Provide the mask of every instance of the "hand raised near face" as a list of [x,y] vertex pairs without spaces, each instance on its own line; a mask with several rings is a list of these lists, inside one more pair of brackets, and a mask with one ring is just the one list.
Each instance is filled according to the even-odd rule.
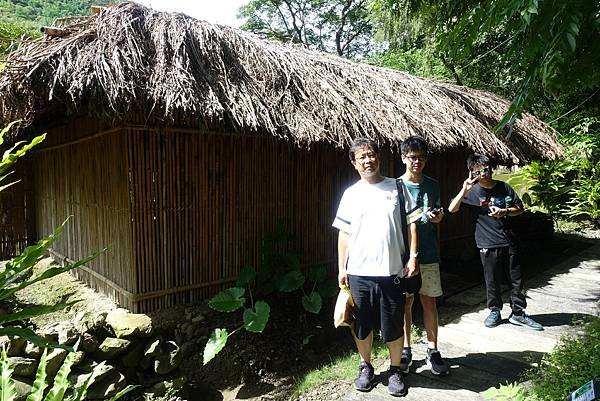
[[470,191],[477,182],[478,180],[478,176],[476,175],[474,176],[470,174],[469,177],[467,177],[463,183],[463,190],[466,192]]

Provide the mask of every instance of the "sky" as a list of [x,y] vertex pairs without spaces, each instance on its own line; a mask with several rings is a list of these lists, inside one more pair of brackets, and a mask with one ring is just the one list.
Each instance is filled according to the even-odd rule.
[[235,27],[239,27],[242,21],[237,20],[236,16],[238,10],[241,5],[246,4],[249,0],[135,0],[138,2],[159,11],[169,11],[182,12],[195,18],[204,20],[212,23],[216,23]]

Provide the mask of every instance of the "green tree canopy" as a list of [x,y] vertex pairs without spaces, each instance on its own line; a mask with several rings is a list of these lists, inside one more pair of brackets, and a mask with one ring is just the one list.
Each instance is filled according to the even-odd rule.
[[250,0],[248,4],[240,8],[239,17],[246,20],[241,28],[263,36],[279,40],[300,43],[307,47],[335,53],[341,56],[351,58],[363,56],[369,53],[371,49],[371,41],[373,28],[369,18],[369,12],[366,0]]
[[[578,96],[593,95],[600,87],[600,27],[600,2],[593,0],[483,0],[464,0],[459,2],[448,0],[374,0],[386,17],[381,19],[387,22],[387,33],[391,36],[408,36],[401,21],[418,21],[418,33],[432,40],[441,58],[454,70],[470,68],[469,75],[483,77],[482,81],[500,88],[514,85],[513,102],[510,109],[501,122],[501,126],[507,124],[535,99],[539,89],[552,98],[574,94]],[[490,71],[490,65],[496,65],[505,77],[496,77],[495,82],[485,79],[486,70]],[[491,58],[477,67],[478,61],[487,57]],[[476,68],[484,68],[477,73]]]

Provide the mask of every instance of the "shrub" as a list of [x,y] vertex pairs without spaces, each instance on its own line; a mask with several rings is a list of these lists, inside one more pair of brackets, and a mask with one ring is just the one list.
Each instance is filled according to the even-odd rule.
[[600,377],[600,317],[594,316],[586,323],[582,336],[567,336],[562,338],[552,352],[544,356],[539,366],[525,373],[525,379],[530,381],[528,385],[513,383],[502,385],[498,388],[490,388],[482,394],[487,399],[492,399],[496,401],[548,401],[565,400],[568,395],[590,380]]

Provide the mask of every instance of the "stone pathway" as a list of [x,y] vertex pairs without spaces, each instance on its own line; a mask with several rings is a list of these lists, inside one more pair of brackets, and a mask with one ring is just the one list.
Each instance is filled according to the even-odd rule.
[[[600,295],[600,241],[594,240],[593,245],[561,263],[528,279],[526,283],[528,302],[527,312],[537,321],[544,325],[545,330],[540,332],[529,330],[510,324],[507,319],[510,312],[508,304],[503,307],[503,324],[493,329],[484,328],[483,321],[489,312],[485,307],[485,294],[482,284],[449,297],[440,312],[441,325],[439,333],[439,348],[451,367],[451,374],[446,377],[437,377],[431,374],[425,365],[425,344],[413,344],[413,365],[410,372],[405,378],[409,393],[402,400],[455,401],[484,400],[480,393],[493,386],[517,380],[523,371],[540,360],[544,353],[551,351],[562,335],[577,332],[579,326],[572,324],[584,315],[598,314]],[[387,393],[385,375],[378,375],[380,381],[370,393],[360,393],[351,387],[340,400],[347,401],[368,401],[396,399]],[[376,373],[387,371],[388,361],[376,368]],[[460,316],[449,321],[444,315]]]

